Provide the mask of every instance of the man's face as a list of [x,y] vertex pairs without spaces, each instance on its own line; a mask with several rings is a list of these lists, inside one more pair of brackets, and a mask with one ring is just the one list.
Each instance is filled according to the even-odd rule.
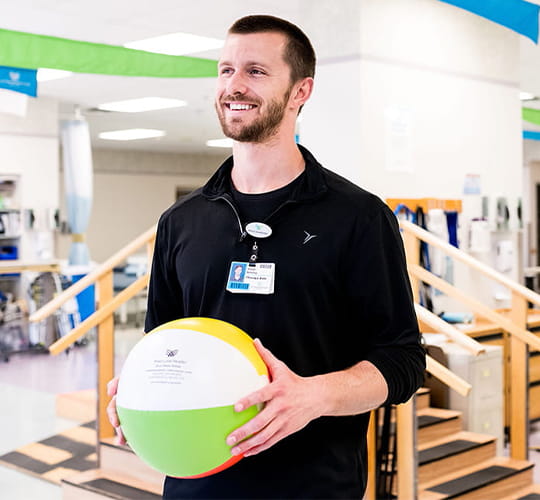
[[241,276],[243,268],[241,266],[237,266],[235,269],[234,273],[235,279],[239,279]]
[[215,106],[224,134],[232,139],[243,142],[263,142],[276,133],[286,113],[291,91],[290,70],[282,56],[286,43],[285,35],[271,32],[241,35],[235,34],[228,35],[218,66],[219,74],[217,84]]

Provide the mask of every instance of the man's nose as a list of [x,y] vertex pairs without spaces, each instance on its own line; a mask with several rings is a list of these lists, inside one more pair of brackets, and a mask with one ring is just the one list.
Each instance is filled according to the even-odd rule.
[[240,72],[236,72],[231,75],[227,81],[227,93],[230,95],[241,94],[245,94],[247,90],[247,83],[244,74],[243,76]]

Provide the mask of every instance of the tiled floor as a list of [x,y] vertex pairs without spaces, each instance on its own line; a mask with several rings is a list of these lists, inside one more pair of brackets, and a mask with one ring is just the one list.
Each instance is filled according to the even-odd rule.
[[[13,355],[7,363],[0,360],[0,455],[14,450],[22,446],[49,437],[80,423],[57,417],[55,407],[57,394],[91,388],[95,387],[96,374],[95,361],[95,343],[91,340],[88,345],[74,348],[55,357],[45,354],[28,353]],[[60,500],[62,496],[60,487],[48,482],[0,465],[0,498],[4,500]],[[118,367],[131,347],[142,334],[141,329],[118,329],[116,335],[116,363]]]
[[[95,387],[96,372],[94,342],[90,341],[87,346],[72,349],[66,354],[51,356],[44,354],[21,354],[12,356],[8,363],[0,362],[0,455],[27,444],[37,441],[79,424],[56,416],[55,407],[56,394]],[[60,487],[40,479],[0,466],[0,498],[7,500],[61,500],[62,496]],[[118,369],[130,348],[142,336],[142,331],[138,329],[118,329],[116,335],[116,363]],[[540,447],[540,422],[532,424],[530,442],[531,447]],[[540,483],[540,451],[531,451],[530,459],[536,463],[535,472],[535,482]]]

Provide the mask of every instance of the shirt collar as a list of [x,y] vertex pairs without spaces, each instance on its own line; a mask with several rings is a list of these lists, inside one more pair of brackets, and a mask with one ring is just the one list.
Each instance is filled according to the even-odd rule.
[[[304,159],[306,168],[304,178],[292,195],[292,199],[299,201],[309,200],[320,196],[326,192],[328,188],[324,176],[323,168],[306,148],[298,144],[298,147]],[[223,163],[202,189],[202,193],[206,198],[211,199],[219,198],[225,194],[230,194],[230,175],[234,163],[232,155],[223,162]]]

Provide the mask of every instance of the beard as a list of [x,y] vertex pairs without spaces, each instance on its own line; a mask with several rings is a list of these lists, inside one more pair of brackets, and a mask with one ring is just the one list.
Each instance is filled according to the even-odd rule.
[[246,142],[261,143],[275,135],[284,117],[287,103],[292,89],[288,89],[280,102],[277,99],[270,102],[265,113],[257,118],[252,123],[245,125],[241,125],[241,119],[234,118],[228,123],[223,112],[222,106],[222,102],[234,102],[236,101],[253,103],[260,107],[260,101],[243,95],[227,96],[223,97],[220,101],[216,101],[215,105],[218,116],[224,135],[234,140],[241,142]]

